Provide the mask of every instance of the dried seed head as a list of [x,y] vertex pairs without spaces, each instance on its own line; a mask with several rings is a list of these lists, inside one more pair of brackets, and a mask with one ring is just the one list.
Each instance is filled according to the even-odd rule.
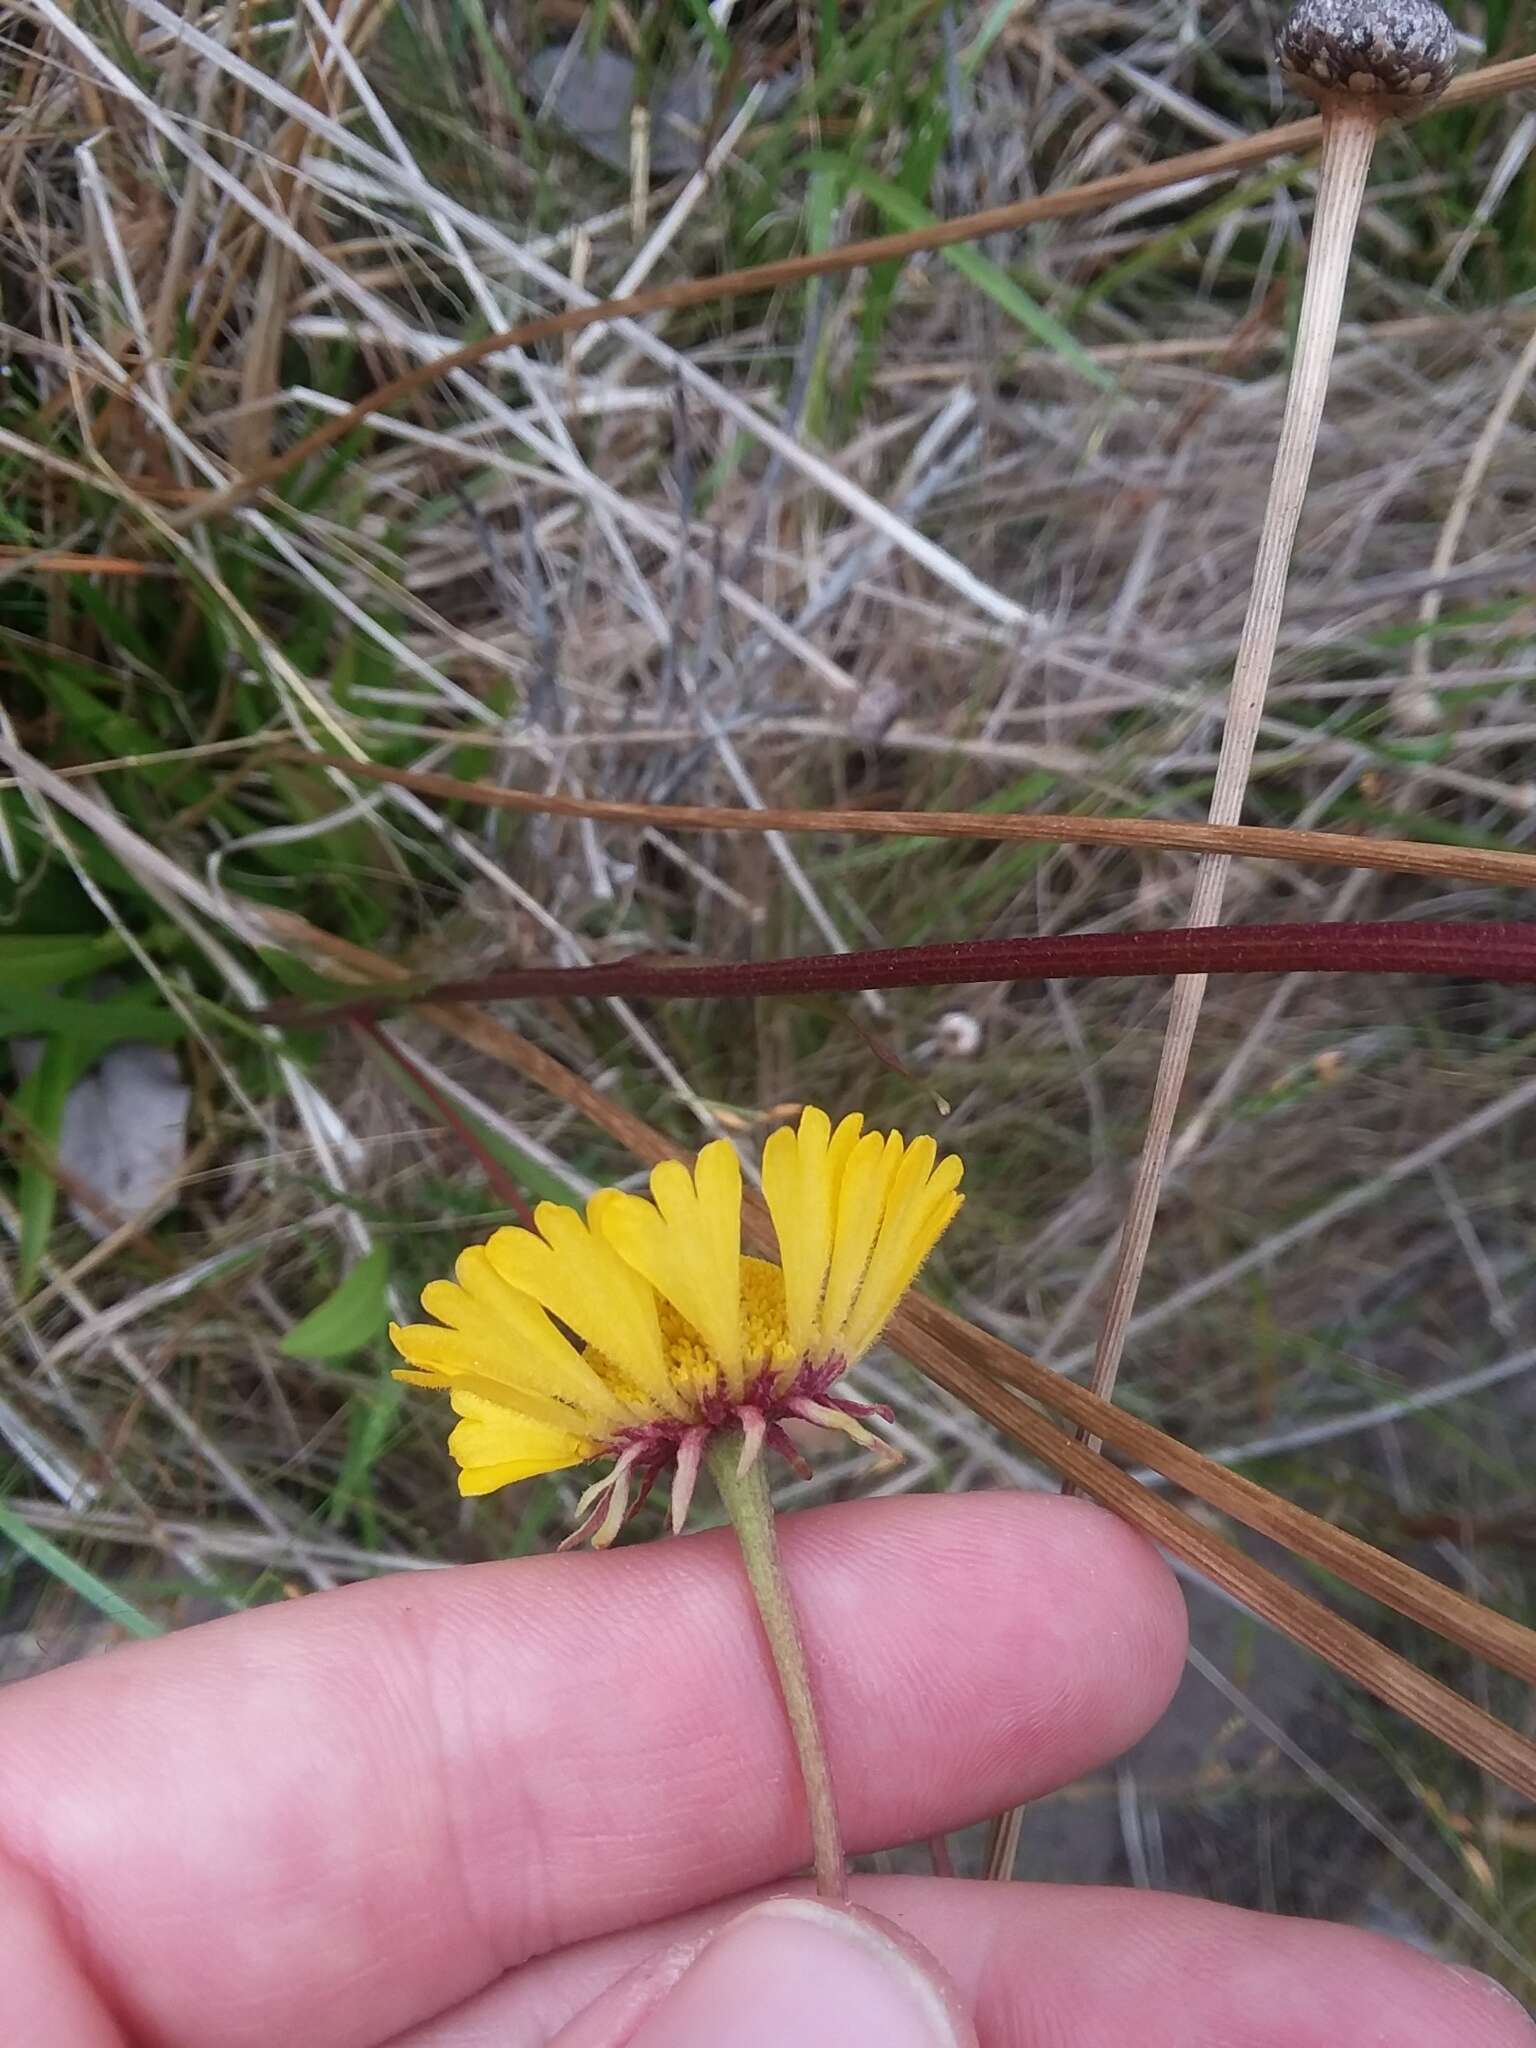
[[1457,45],[1451,22],[1434,0],[1299,0],[1276,39],[1280,63],[1298,89],[1320,101],[1371,102],[1380,113],[1407,111],[1429,105],[1444,89],[1454,74]]
[[943,1013],[936,1026],[934,1036],[936,1047],[942,1056],[952,1059],[970,1059],[976,1056],[982,1046],[983,1032],[980,1022],[968,1012],[954,1010]]

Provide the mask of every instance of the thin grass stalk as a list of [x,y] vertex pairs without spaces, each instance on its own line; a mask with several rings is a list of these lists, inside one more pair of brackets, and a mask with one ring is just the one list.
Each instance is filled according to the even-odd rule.
[[441,1120],[448,1132],[477,1160],[490,1188],[528,1229],[534,1228],[534,1218],[523,1190],[457,1106],[399,1045],[395,1043],[369,1019],[353,1018],[349,1020],[358,1038],[405,1081],[407,1092],[415,1091]]
[[1306,1649],[1527,1798],[1536,1797],[1536,1744],[1429,1676],[1353,1624],[1294,1587],[1047,1420],[1019,1396],[964,1359],[914,1319],[897,1316],[890,1339],[931,1378],[1086,1495],[1110,1509]]
[[1208,1458],[1176,1438],[1100,1397],[926,1297],[913,1295],[903,1313],[961,1357],[1129,1457],[1135,1458],[1219,1511],[1331,1573],[1337,1579],[1526,1682],[1536,1685],[1536,1631],[1421,1573],[1403,1561]]
[[[774,290],[815,277],[847,271],[1099,209],[1188,180],[1229,175],[1282,154],[1311,150],[1323,139],[1323,120],[1312,117],[1081,185],[955,219],[761,265],[636,292],[628,296],[533,318],[411,367],[224,489],[206,494],[178,514],[178,523],[213,518],[231,511],[305,461],[349,435],[370,416],[504,350],[530,346],[603,323]],[[1488,66],[1452,83],[1439,102],[1442,107],[1472,105],[1536,83],[1536,55]]]
[[523,814],[568,817],[669,832],[786,833],[1066,844],[1194,852],[1358,868],[1457,880],[1471,885],[1536,888],[1536,855],[1509,849],[1450,846],[1431,842],[1286,828],[1147,818],[1122,818],[1049,813],[1011,814],[811,808],[662,804],[589,798],[531,790],[293,748],[284,748],[280,757],[297,765],[335,769],[357,779],[404,787],[418,794]]

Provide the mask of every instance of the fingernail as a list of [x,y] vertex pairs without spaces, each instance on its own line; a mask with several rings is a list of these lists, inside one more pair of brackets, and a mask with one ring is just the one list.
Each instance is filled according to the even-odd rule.
[[748,1911],[721,1931],[631,2037],[628,2048],[835,2048],[975,2048],[975,2036],[935,1966],[897,1930],[862,1913],[829,1907],[817,1901],[785,1898],[767,1902]]
[[1491,2005],[1501,2006],[1506,2014],[1514,2014],[1522,2017],[1530,2028],[1532,2041],[1536,2044],[1536,2018],[1526,2004],[1497,1979],[1471,1966],[1454,1965],[1451,1973],[1476,1989]]

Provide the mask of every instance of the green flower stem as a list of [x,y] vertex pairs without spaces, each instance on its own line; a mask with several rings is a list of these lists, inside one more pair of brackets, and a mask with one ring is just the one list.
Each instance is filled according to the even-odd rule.
[[831,1777],[800,1631],[784,1573],[763,1459],[758,1457],[744,1476],[738,1470],[743,1438],[733,1431],[716,1435],[707,1451],[707,1463],[738,1539],[745,1568],[775,1667],[801,1770],[809,1813],[816,1884],[819,1895],[841,1903],[848,1899],[846,1867]]

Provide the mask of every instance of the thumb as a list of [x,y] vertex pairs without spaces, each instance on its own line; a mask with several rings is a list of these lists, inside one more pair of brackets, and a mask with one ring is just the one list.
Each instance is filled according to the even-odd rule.
[[889,1921],[808,1899],[786,1897],[766,1901],[726,1925],[627,2038],[626,2048],[837,2048],[975,2048],[976,2035],[934,1961]]

